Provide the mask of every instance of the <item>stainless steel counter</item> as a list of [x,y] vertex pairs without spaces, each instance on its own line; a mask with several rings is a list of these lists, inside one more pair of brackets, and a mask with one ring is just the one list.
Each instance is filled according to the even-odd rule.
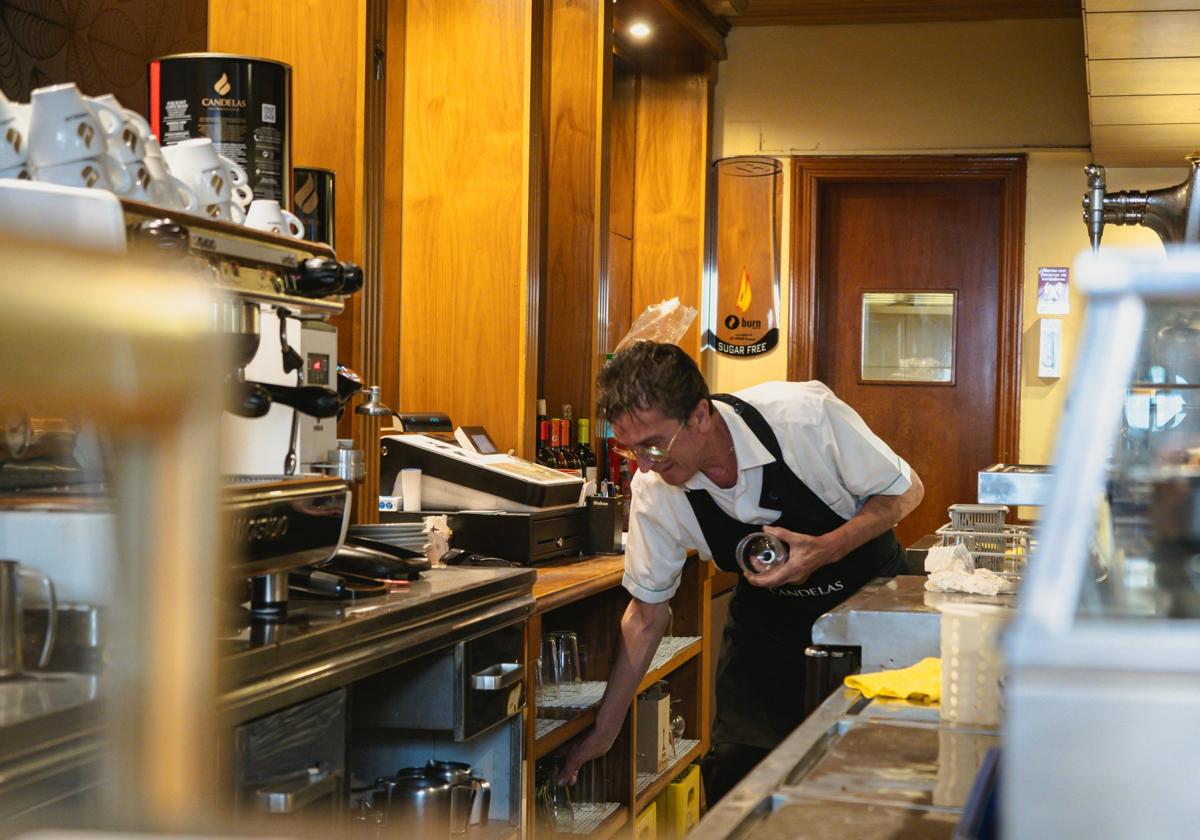
[[863,840],[902,840],[906,838],[951,838],[986,751],[997,744],[996,730],[942,724],[937,707],[890,700],[866,700],[858,692],[844,689],[834,693],[772,753],[703,818],[688,840],[724,840],[736,835],[741,840],[812,840],[853,837]]
[[[222,686],[219,704],[227,724],[234,725],[342,686],[463,640],[527,618],[535,608],[531,590],[537,574],[533,569],[456,568],[431,570],[405,590],[352,604],[293,600],[287,618],[276,625],[249,621],[245,610],[230,611],[221,640]],[[0,820],[31,815],[31,810],[95,787],[101,753],[101,687],[97,676],[35,673],[23,679],[0,682]]]
[[526,568],[438,568],[424,573],[409,589],[355,603],[291,600],[286,621],[276,624],[248,620],[248,614],[239,610],[220,640],[223,687],[220,705],[229,722],[235,724],[349,683],[456,642],[529,617],[535,605],[531,594],[537,571]]
[[861,671],[866,672],[907,667],[927,657],[940,655],[940,616],[938,606],[945,603],[981,603],[1015,608],[1015,595],[990,596],[928,592],[924,590],[925,576],[903,575],[893,578],[881,578],[869,583],[839,606],[819,618],[813,626],[813,644],[856,645],[862,648]]

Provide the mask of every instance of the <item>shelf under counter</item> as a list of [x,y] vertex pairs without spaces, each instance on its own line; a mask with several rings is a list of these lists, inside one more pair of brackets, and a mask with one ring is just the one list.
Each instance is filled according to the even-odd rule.
[[693,762],[700,758],[702,751],[702,744],[700,740],[690,739],[682,739],[677,742],[674,756],[664,769],[656,773],[637,772],[635,812],[639,813],[657,797],[675,777]]

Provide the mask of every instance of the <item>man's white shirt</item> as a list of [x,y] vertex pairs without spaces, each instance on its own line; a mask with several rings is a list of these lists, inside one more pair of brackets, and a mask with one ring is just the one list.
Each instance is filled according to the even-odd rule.
[[[766,382],[735,394],[758,409],[776,436],[787,467],[840,517],[849,520],[872,495],[902,495],[911,485],[911,468],[868,428],[856,412],[833,394],[822,382]],[[713,558],[684,490],[708,490],[719,509],[739,521],[767,525],[777,520],[781,511],[759,507],[764,466],[775,459],[728,403],[714,402],[731,433],[738,467],[737,481],[733,487],[721,489],[699,471],[682,488],[667,485],[657,473],[638,471],[633,480],[632,500],[623,585],[635,598],[648,602],[665,602],[675,593],[688,551],[694,549],[707,561]]]

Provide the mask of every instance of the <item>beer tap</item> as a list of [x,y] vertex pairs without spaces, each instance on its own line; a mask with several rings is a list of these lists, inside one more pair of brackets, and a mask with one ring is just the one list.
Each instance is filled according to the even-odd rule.
[[1187,180],[1171,187],[1148,191],[1123,191],[1107,193],[1104,167],[1094,164],[1087,165],[1084,170],[1088,180],[1088,190],[1083,199],[1084,217],[1093,251],[1098,251],[1104,226],[1108,224],[1125,225],[1140,225],[1153,230],[1165,245],[1200,242],[1200,161],[1200,155],[1194,154],[1187,157],[1191,171]]

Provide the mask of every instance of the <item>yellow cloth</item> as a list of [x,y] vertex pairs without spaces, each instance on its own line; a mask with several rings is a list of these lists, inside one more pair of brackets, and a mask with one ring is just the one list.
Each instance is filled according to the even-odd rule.
[[941,683],[941,658],[929,657],[908,668],[847,676],[844,681],[847,687],[858,690],[866,697],[870,698],[878,696],[911,700],[915,702],[932,703],[940,701]]

